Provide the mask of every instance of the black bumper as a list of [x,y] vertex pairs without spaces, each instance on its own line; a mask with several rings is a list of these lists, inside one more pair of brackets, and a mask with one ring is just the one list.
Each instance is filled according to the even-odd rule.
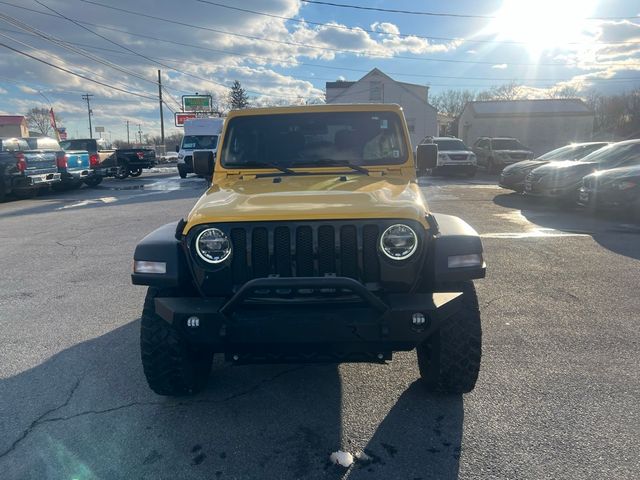
[[[190,342],[210,345],[216,352],[224,352],[230,360],[242,363],[293,361],[358,361],[381,362],[391,359],[392,352],[410,350],[422,342],[459,309],[462,296],[460,292],[424,294],[391,294],[381,298],[372,294],[360,282],[344,277],[299,277],[295,278],[263,278],[249,281],[231,298],[160,297],[155,299],[156,313],[183,333]],[[421,313],[425,319],[424,323],[414,322],[413,313]]]

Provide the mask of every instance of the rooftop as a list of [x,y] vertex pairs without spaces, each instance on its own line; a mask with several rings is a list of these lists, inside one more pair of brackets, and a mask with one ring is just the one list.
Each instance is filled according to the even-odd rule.
[[593,114],[592,110],[580,99],[546,99],[524,100],[518,100],[478,101],[470,102],[466,105],[471,107],[478,115],[524,114],[556,114],[561,113],[565,114],[569,113],[578,114]]

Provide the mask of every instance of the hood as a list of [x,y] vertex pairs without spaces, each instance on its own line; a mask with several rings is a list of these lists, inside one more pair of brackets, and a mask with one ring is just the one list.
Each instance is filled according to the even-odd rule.
[[632,166],[599,171],[588,176],[592,178],[597,178],[601,182],[606,182],[613,181],[621,179],[640,179],[640,165],[635,165],[637,166]]
[[522,149],[512,150],[494,149],[494,152],[498,153],[513,154],[527,154],[529,155],[533,153],[529,150],[520,150]]
[[517,173],[526,171],[530,171],[536,168],[548,163],[548,161],[540,160],[525,160],[507,166],[503,169],[503,173],[508,174]]
[[266,221],[383,218],[393,218],[417,220],[428,228],[425,217],[426,204],[417,184],[401,177],[379,176],[370,176],[358,174],[332,174],[328,175],[286,175],[275,177],[229,179],[219,185],[213,185],[198,201],[189,214],[184,233],[197,224],[220,222]]
[[438,153],[443,153],[449,155],[463,154],[470,155],[476,155],[472,152],[474,151],[466,150],[440,150],[439,148]]
[[558,162],[551,162],[535,169],[532,173],[538,176],[542,176],[547,181],[555,181],[557,183],[567,183],[577,181],[592,172],[597,168],[597,163],[592,162],[560,161]]

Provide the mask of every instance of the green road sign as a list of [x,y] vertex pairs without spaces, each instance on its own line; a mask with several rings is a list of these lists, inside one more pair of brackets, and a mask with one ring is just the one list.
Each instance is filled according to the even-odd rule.
[[183,110],[184,112],[193,111],[212,111],[212,97],[209,95],[182,95]]

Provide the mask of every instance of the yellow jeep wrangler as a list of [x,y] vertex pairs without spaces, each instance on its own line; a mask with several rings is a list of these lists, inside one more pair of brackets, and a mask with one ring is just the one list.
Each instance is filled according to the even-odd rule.
[[184,220],[165,225],[145,237],[135,249],[133,284],[149,286],[141,321],[141,357],[148,384],[159,395],[183,395],[198,392],[207,382],[214,353],[223,353],[232,364],[296,362],[388,362],[393,352],[416,349],[420,375],[428,390],[461,393],[473,390],[479,372],[481,353],[481,322],[473,280],[485,276],[481,241],[475,230],[457,217],[430,213],[415,176],[436,165],[437,145],[420,145],[414,158],[402,109],[395,105],[366,104],[250,109],[229,113],[215,158],[211,152],[195,152],[194,172],[212,179],[212,183]]

